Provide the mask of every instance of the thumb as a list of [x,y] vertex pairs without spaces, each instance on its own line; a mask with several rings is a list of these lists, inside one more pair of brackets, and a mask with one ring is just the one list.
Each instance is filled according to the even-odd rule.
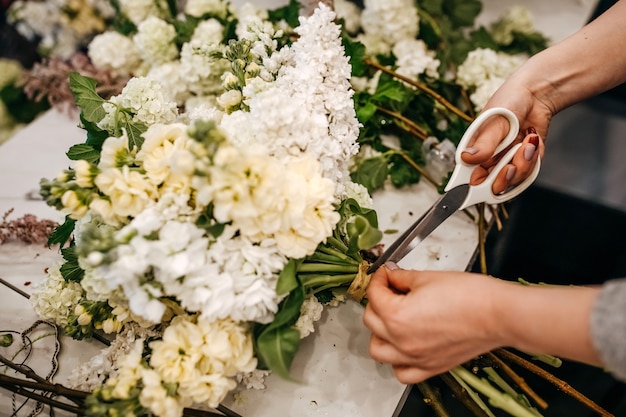
[[389,268],[387,275],[388,285],[401,293],[408,293],[417,286],[417,283],[419,272],[414,270],[394,269]]

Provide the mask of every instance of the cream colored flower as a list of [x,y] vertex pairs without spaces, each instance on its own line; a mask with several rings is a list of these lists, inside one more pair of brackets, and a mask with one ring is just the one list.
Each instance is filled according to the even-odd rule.
[[130,216],[134,217],[144,209],[156,198],[157,194],[156,188],[146,180],[142,174],[135,170],[130,169],[128,166],[124,166],[120,169],[107,169],[101,172],[96,178],[94,182],[99,189],[110,198],[111,208],[115,215],[121,217]]

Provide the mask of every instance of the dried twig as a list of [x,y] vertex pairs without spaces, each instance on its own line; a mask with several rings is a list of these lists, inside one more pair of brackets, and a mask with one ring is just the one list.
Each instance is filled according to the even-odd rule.
[[504,359],[515,363],[533,373],[541,377],[552,384],[560,390],[574,398],[587,407],[600,415],[604,417],[611,417],[614,415],[604,409],[564,381],[560,379],[536,365],[504,349],[496,349],[494,353]]

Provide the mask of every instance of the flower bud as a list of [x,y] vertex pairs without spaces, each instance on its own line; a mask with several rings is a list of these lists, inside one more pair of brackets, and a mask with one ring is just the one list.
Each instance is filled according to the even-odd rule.
[[91,323],[92,319],[92,315],[86,312],[80,315],[79,314],[77,321],[79,325],[84,326],[85,326]]

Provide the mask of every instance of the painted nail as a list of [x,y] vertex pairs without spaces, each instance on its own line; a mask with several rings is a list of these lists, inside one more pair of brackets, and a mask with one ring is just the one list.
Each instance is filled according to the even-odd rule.
[[388,261],[384,264],[387,269],[391,270],[395,270],[399,269],[399,267],[395,262],[391,261]]
[[464,152],[468,153],[472,155],[476,154],[479,150],[478,149],[473,147],[468,147],[470,148],[466,148],[463,152]]
[[515,175],[516,171],[516,167],[514,166],[510,166],[507,171],[506,176],[507,183],[508,182],[510,182],[513,178]]
[[524,152],[524,157],[527,161],[531,161],[534,154],[537,148],[537,146],[531,142],[529,140],[529,144],[525,147]]
[[531,127],[528,128],[526,132],[527,135],[533,134],[537,134],[537,132],[535,128],[531,126]]
[[539,137],[538,135],[534,135],[529,138],[529,143],[533,145],[537,148],[538,148],[539,144]]

